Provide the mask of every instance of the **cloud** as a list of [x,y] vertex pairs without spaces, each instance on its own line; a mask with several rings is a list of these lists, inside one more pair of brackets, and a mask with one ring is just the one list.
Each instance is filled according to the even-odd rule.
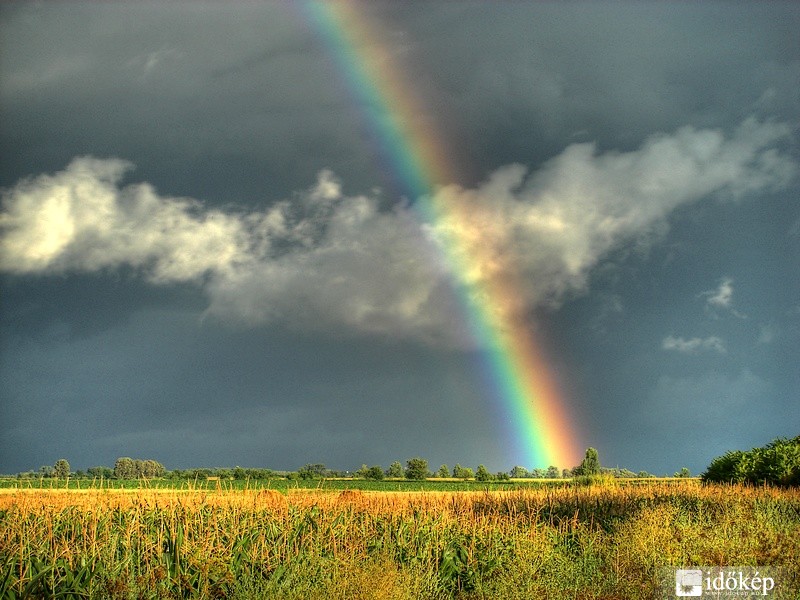
[[722,353],[726,352],[724,341],[720,338],[716,336],[710,336],[706,338],[695,337],[690,339],[686,339],[669,335],[662,342],[662,349],[670,351],[676,351],[682,353],[694,354],[700,350],[713,350]]
[[0,269],[14,273],[60,273],[72,271],[93,272],[126,265],[141,269],[147,279],[155,283],[193,280],[210,271],[223,272],[248,257],[248,239],[244,221],[235,215],[204,207],[194,200],[160,197],[149,184],[138,184],[119,187],[120,180],[133,166],[123,160],[84,158],[74,159],[64,171],[22,181],[3,197],[4,212],[0,216]]
[[722,279],[719,287],[715,290],[705,292],[702,294],[707,296],[707,302],[709,306],[728,309],[731,305],[733,293],[733,280],[727,277]]
[[[599,153],[593,144],[573,144],[533,173],[516,164],[496,170],[484,184],[469,190],[452,184],[438,189],[430,200],[440,215],[432,222],[421,224],[414,209],[401,204],[386,210],[375,197],[343,195],[338,179],[328,169],[320,172],[316,185],[264,210],[248,212],[210,208],[195,200],[162,196],[146,183],[122,185],[132,165],[119,159],[76,158],[62,172],[25,179],[4,192],[0,221],[0,270],[21,274],[52,274],[76,271],[95,272],[129,265],[153,284],[195,281],[209,297],[208,314],[253,323],[278,322],[297,327],[345,327],[351,330],[422,339],[430,343],[463,343],[467,337],[450,288],[451,271],[499,315],[520,315],[539,305],[558,305],[568,295],[585,291],[591,269],[610,251],[632,241],[646,240],[663,230],[665,217],[678,207],[710,195],[735,196],[787,185],[797,165],[775,148],[789,132],[787,126],[750,120],[726,137],[721,131],[682,128],[674,133],[651,136],[637,151]],[[725,281],[708,301],[724,306],[730,298]]]
[[715,309],[719,309],[727,311],[738,318],[745,318],[747,316],[733,308],[733,279],[729,277],[724,277],[716,289],[703,292],[699,295],[706,298],[706,308],[710,311],[712,315],[716,315]]
[[756,344],[761,345],[766,345],[770,344],[774,342],[777,336],[776,330],[774,326],[770,324],[760,325],[759,332]]
[[519,284],[519,294],[508,300],[507,310],[561,302],[566,294],[586,290],[590,270],[613,249],[627,242],[647,240],[664,230],[665,218],[676,208],[708,196],[741,197],[745,194],[787,185],[796,171],[796,164],[772,148],[790,132],[782,125],[747,120],[728,138],[718,130],[696,130],[687,126],[670,135],[653,135],[637,150],[625,153],[612,152],[598,154],[594,144],[573,144],[527,177],[525,168],[517,165],[497,170],[487,182],[476,190],[465,190],[452,186],[440,190],[433,204],[456,207],[434,225],[433,231],[446,247],[455,238],[456,263],[470,265],[464,276],[470,283],[486,283],[513,273]]

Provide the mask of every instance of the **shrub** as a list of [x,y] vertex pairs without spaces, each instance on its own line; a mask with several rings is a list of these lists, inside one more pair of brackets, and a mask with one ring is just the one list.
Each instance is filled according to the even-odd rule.
[[800,485],[800,435],[792,439],[777,438],[765,446],[745,451],[731,451],[713,460],[701,478],[702,482],[722,482],[733,483],[770,484],[782,486]]

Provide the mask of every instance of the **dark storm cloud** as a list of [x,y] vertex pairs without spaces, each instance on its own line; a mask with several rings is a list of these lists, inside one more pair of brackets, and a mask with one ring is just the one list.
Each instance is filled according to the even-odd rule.
[[565,140],[598,140],[602,149],[631,149],[654,131],[667,131],[689,124],[702,128],[730,125],[757,110],[793,121],[800,110],[796,88],[800,81],[799,44],[794,29],[799,11],[793,3],[762,5],[708,3],[698,7],[677,3],[549,3],[531,7],[522,3],[473,3],[459,9],[440,7],[423,13],[389,7],[395,31],[407,20],[417,45],[410,44],[407,37],[386,36],[407,48],[403,65],[415,72],[411,79],[435,115],[450,126],[455,139],[471,147],[479,179],[496,166],[510,162],[537,163],[562,148]]
[[[322,41],[289,2],[266,4],[1,4],[0,9],[0,181],[6,200],[5,255],[27,256],[37,221],[19,194],[21,178],[48,174],[67,180],[75,157],[94,156],[107,167],[128,160],[137,170],[108,187],[117,230],[105,236],[78,193],[70,207],[79,236],[44,237],[25,268],[2,276],[0,299],[0,472],[35,468],[65,455],[76,468],[112,463],[117,455],[153,456],[171,467],[213,464],[292,468],[312,460],[347,469],[422,454],[434,462],[485,463],[494,470],[513,466],[504,407],[476,381],[476,356],[429,343],[442,328],[428,327],[427,344],[391,339],[420,325],[403,311],[438,277],[435,267],[420,260],[418,271],[385,270],[414,246],[400,236],[391,181],[374,158],[362,117]],[[440,131],[460,178],[447,193],[486,217],[483,230],[491,248],[522,263],[526,297],[554,366],[569,391],[585,444],[598,447],[605,462],[660,472],[701,468],[718,452],[797,433],[797,349],[800,345],[798,189],[789,172],[798,161],[796,137],[800,100],[800,12],[795,3],[603,3],[581,4],[369,2],[360,6]],[[273,210],[297,217],[322,169],[330,169],[341,184],[339,219],[365,205],[368,226],[345,227],[274,264],[254,251],[253,223]],[[379,308],[369,336],[355,334],[347,307],[356,298]],[[156,209],[132,219],[133,185],[146,183]],[[667,184],[660,195],[643,192],[660,164]],[[289,319],[312,297],[312,329]],[[248,309],[255,318],[246,326],[216,317]],[[344,296],[330,293],[342,275],[351,277]],[[178,251],[182,235],[198,242],[190,254]],[[440,314],[451,317],[445,297],[433,295]],[[263,285],[263,277],[278,272],[284,285]],[[154,245],[136,244],[143,234],[157,232]],[[313,276],[303,277],[302,261],[314,263]],[[709,424],[681,420],[687,410]],[[562,222],[563,236],[543,231]],[[359,243],[369,250],[354,262]]]
[[358,138],[347,129],[352,116],[329,63],[321,55],[311,32],[299,25],[295,11],[287,4],[255,5],[241,3],[228,7],[182,3],[153,11],[151,5],[75,5],[14,7],[4,20],[2,62],[4,122],[4,137],[19,150],[3,162],[6,182],[31,173],[30,165],[37,164],[53,168],[78,154],[124,157],[135,162],[154,184],[184,194],[224,201],[261,200],[284,196],[296,188],[296,181],[309,181],[322,166],[337,167],[340,146],[358,149]]

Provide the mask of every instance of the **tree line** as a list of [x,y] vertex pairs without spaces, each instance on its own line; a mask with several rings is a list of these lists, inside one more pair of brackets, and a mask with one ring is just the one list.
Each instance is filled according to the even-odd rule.
[[[329,469],[322,463],[309,463],[294,471],[279,471],[263,468],[204,468],[167,470],[160,462],[152,459],[135,459],[128,457],[119,457],[112,468],[102,466],[92,467],[84,471],[71,471],[69,461],[60,458],[53,466],[42,466],[38,472],[32,471],[17,474],[17,478],[79,478],[130,480],[160,478],[178,480],[202,480],[210,478],[229,480],[259,480],[275,478],[282,478],[302,480],[328,478],[356,478],[370,480],[394,479],[423,480],[431,478],[473,480],[481,482],[498,481],[507,481],[511,479],[568,479],[579,476],[587,476],[600,474],[615,477],[654,477],[643,470],[637,473],[626,469],[601,467],[596,448],[588,448],[582,463],[570,469],[561,469],[553,465],[545,469],[535,468],[531,470],[518,465],[508,471],[491,473],[482,463],[475,469],[456,464],[452,469],[443,463],[436,471],[431,471],[427,460],[419,457],[409,458],[404,466],[400,461],[393,461],[386,470],[380,465],[368,466],[364,464],[356,471],[340,471]],[[688,476],[688,469],[684,468],[680,475]]]
[[[371,480],[394,479],[423,480],[430,478],[451,478],[484,482],[531,478],[563,479],[600,477],[633,478],[656,477],[645,471],[634,472],[620,467],[602,467],[596,448],[588,448],[580,464],[570,469],[551,466],[546,469],[536,468],[529,470],[522,466],[515,466],[508,472],[490,473],[482,463],[476,470],[457,464],[451,469],[443,463],[434,473],[429,468],[428,461],[419,457],[409,458],[404,466],[396,460],[385,470],[379,465],[368,466],[364,464],[354,472],[330,470],[322,463],[307,464],[295,471],[281,471],[236,467],[232,469],[222,468],[177,469],[168,471],[160,462],[152,459],[136,459],[121,457],[116,460],[113,468],[99,466],[72,472],[68,460],[61,458],[52,465],[41,466],[39,470],[18,473],[17,478],[69,478],[116,479],[123,480],[161,478],[170,479],[203,479],[212,478],[242,480],[255,480],[275,478],[300,479],[340,478],[349,477]],[[731,451],[713,460],[701,477],[702,482],[725,482],[793,486],[800,485],[800,435],[792,439],[777,438],[765,446],[745,451]],[[683,467],[673,477],[691,477],[690,469]]]

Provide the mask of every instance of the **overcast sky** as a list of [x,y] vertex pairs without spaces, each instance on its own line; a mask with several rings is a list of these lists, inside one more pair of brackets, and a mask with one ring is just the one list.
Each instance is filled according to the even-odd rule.
[[[435,470],[441,462],[507,470],[523,461],[503,408],[477,375],[483,354],[459,312],[447,266],[431,251],[449,223],[422,224],[377,155],[366,111],[347,84],[323,39],[295,3],[2,3],[0,14],[0,472],[27,471],[66,457],[74,469],[113,464],[117,457],[154,458],[169,468],[234,466],[294,469],[312,461],[343,470],[423,456]],[[800,434],[800,37],[800,10],[795,3],[369,3],[359,7],[408,83],[457,171],[438,193],[466,206],[482,236],[474,242],[499,257],[520,281],[518,304],[560,383],[582,447],[596,446],[603,464],[667,474],[686,466],[698,473],[718,454]]]

